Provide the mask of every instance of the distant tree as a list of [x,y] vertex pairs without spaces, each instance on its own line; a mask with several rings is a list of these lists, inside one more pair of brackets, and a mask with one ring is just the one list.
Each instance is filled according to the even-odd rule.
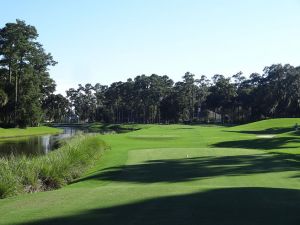
[[83,86],[79,83],[77,90],[72,88],[66,91],[67,95],[72,107],[74,107],[75,111],[81,121],[94,121],[95,119],[95,115],[97,107],[97,99],[95,95],[95,91],[94,87],[90,84],[85,84],[87,85]]
[[210,80],[204,75],[203,74],[200,78],[195,80],[196,84],[198,87],[196,95],[196,102],[197,118],[198,118],[205,114],[205,113],[207,106],[206,102],[209,94]]
[[60,94],[51,94],[44,100],[43,104],[43,108],[45,113],[45,119],[54,122],[62,122],[67,116],[70,110],[70,104],[67,98],[66,98]]
[[106,111],[105,102],[105,93],[108,87],[108,86],[97,83],[94,87],[95,95],[97,103],[95,115],[95,120],[98,121],[104,121],[105,119],[106,114],[105,109]]
[[189,72],[188,72],[182,77],[183,81],[178,82],[175,84],[174,89],[177,95],[177,100],[179,105],[180,111],[179,116],[180,114],[180,119],[183,121],[192,121],[195,115],[195,109],[197,102],[198,85],[197,87],[196,82],[196,81],[194,77],[195,75]]
[[212,81],[213,79],[213,83],[211,87],[210,85],[209,91],[210,93],[208,97],[207,96],[207,101],[208,107],[212,109],[213,111],[218,112],[221,114],[222,122],[226,122],[226,116],[232,114],[233,107],[234,103],[234,99],[236,96],[236,89],[234,85],[230,82],[230,78],[226,78],[222,75],[213,75]]
[[161,119],[167,123],[171,122],[173,123],[178,123],[181,117],[181,111],[178,96],[178,94],[175,89],[172,89],[171,93],[168,94],[160,103],[161,115]]

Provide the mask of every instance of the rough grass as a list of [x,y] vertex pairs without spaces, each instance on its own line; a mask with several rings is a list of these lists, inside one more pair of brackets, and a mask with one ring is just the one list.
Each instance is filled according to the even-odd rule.
[[[260,124],[251,124],[234,128],[173,125],[147,125],[147,129],[143,129],[126,134],[106,135],[102,136],[103,140],[111,146],[111,151],[107,151],[90,170],[71,184],[55,191],[35,193],[31,195],[21,195],[11,198],[0,200],[0,224],[26,224],[30,225],[69,224],[75,225],[86,224],[124,225],[135,224],[155,225],[159,224],[168,225],[196,225],[200,224],[211,225],[221,224],[226,225],[298,225],[300,220],[300,142],[299,134],[291,128],[299,119],[290,120],[288,126],[286,120],[278,120],[272,127],[272,121],[264,121]],[[257,138],[257,133],[271,128],[279,128],[275,137],[268,139]],[[168,136],[177,138],[159,138]]]
[[26,192],[28,193],[55,189],[63,186],[81,175],[94,161],[100,157],[100,155],[106,147],[102,140],[100,140],[99,136],[78,136],[66,142],[61,148],[46,155],[32,158],[24,156],[11,156],[7,158],[0,158],[0,198],[4,198],[10,196]]

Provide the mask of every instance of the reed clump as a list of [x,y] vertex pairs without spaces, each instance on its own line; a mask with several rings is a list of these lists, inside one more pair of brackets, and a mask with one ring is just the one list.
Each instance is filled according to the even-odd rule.
[[22,156],[12,156],[0,158],[0,198],[16,195],[22,193],[28,193],[55,189],[59,188],[69,183],[83,174],[88,168],[92,166],[95,161],[100,158],[101,154],[107,149],[107,147],[99,135],[86,135],[82,136],[77,136],[68,141],[60,148],[46,155],[34,157]]

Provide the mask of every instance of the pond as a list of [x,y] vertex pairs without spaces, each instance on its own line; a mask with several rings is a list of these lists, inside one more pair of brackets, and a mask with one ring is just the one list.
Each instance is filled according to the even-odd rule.
[[13,138],[0,139],[0,156],[3,156],[12,154],[17,155],[23,154],[32,156],[35,155],[47,154],[49,152],[59,147],[59,141],[73,136],[80,133],[89,133],[89,130],[85,129],[82,129],[78,127],[57,127],[63,130],[63,132],[59,134],[53,135],[47,135],[33,136]]

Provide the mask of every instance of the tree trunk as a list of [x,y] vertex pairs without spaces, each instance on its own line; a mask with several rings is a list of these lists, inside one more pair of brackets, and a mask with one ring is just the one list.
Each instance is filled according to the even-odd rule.
[[12,75],[11,64],[9,62],[9,83],[11,83],[12,79]]
[[15,99],[14,114],[14,121],[16,124],[17,114],[17,109],[18,95],[18,77],[16,73],[15,82]]

